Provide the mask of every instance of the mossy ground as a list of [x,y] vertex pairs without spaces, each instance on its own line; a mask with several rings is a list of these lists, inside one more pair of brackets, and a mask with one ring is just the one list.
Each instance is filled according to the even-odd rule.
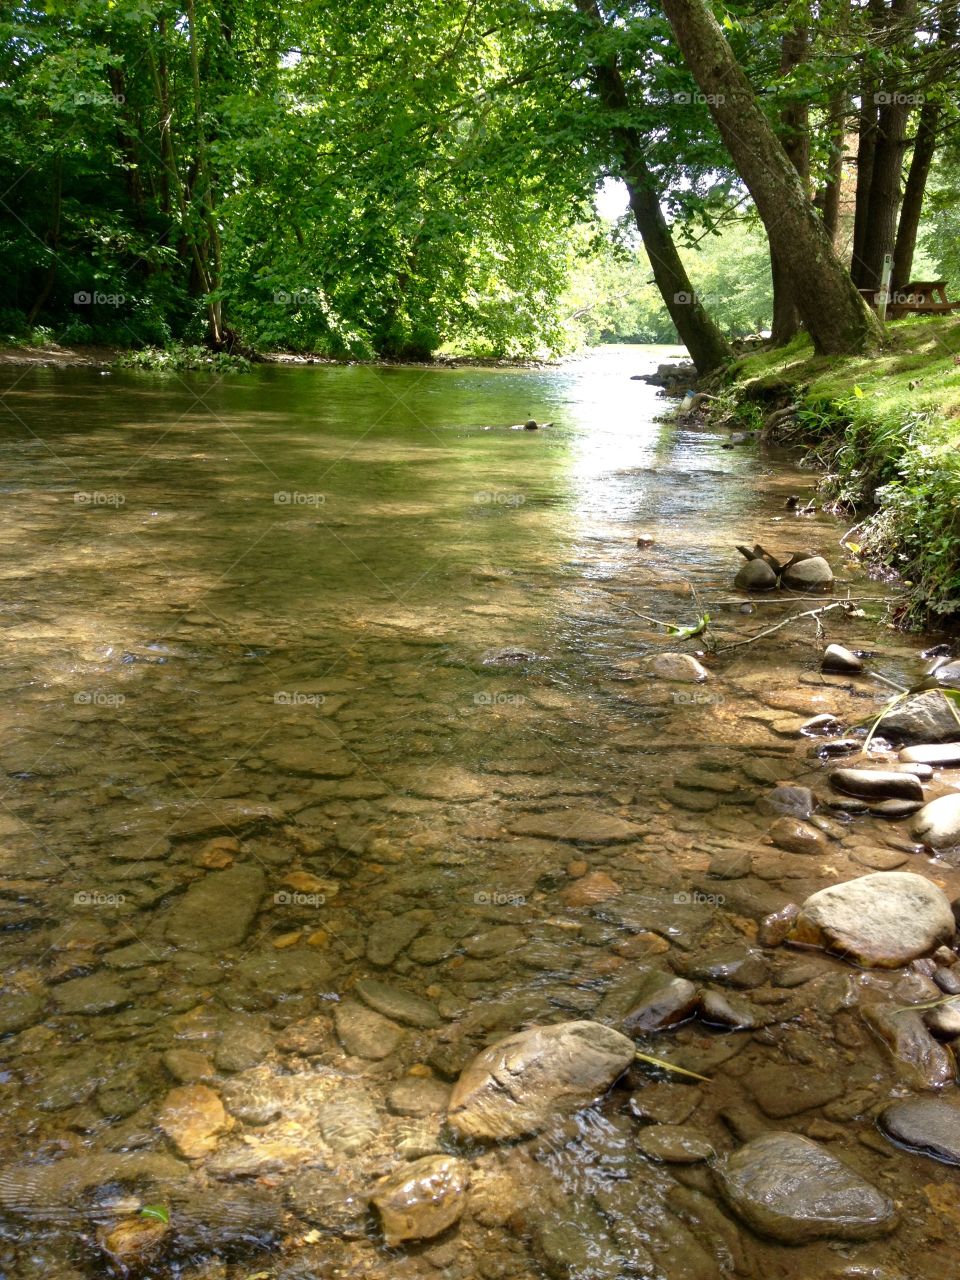
[[914,620],[960,623],[960,319],[912,316],[888,323],[885,347],[875,355],[845,358],[816,356],[805,334],[779,350],[755,353],[737,362],[726,376],[729,391],[739,408],[756,422],[766,407],[793,402],[799,406],[796,418],[788,427],[789,442],[805,445],[826,474],[824,484],[835,505],[862,518],[854,539],[864,557],[897,571],[910,591],[904,616]]

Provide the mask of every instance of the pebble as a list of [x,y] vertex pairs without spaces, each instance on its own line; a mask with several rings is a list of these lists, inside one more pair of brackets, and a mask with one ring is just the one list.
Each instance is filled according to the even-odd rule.
[[703,1094],[698,1086],[664,1081],[650,1082],[630,1096],[629,1109],[638,1120],[664,1125],[680,1125],[690,1117],[703,1100]]
[[438,1028],[442,1022],[436,1007],[427,1000],[395,986],[372,979],[364,979],[356,983],[354,991],[368,1006],[384,1016],[402,1024],[422,1028]]
[[938,1003],[935,1007],[925,1010],[922,1015],[925,1024],[932,1034],[950,1040],[960,1036],[960,1000],[952,999]]
[[696,1130],[683,1125],[654,1124],[640,1130],[635,1139],[637,1147],[649,1158],[669,1164],[693,1164],[708,1160],[715,1154],[713,1145],[703,1134]]
[[218,1094],[206,1085],[196,1083],[176,1087],[167,1094],[157,1117],[157,1125],[168,1137],[180,1155],[188,1159],[196,1159],[211,1154],[216,1148],[220,1136],[229,1126],[229,1119]]
[[634,984],[633,998],[622,1022],[625,1031],[632,1035],[642,1031],[657,1031],[684,1021],[695,1014],[699,1001],[698,987],[685,978],[672,976],[656,969],[651,969],[639,977]]
[[785,851],[800,854],[818,854],[822,852],[826,842],[823,834],[815,828],[795,818],[784,816],[776,821],[770,828],[769,835],[775,846]]
[[464,1160],[445,1155],[435,1155],[419,1159],[379,1182],[370,1199],[379,1213],[386,1244],[392,1247],[409,1240],[430,1239],[440,1234],[454,1224],[464,1212],[469,1182],[469,1167]]
[[383,968],[391,966],[400,954],[426,926],[433,914],[422,910],[413,910],[400,915],[375,922],[368,933],[366,952],[368,960],[377,967]]
[[710,679],[710,673],[697,659],[690,655],[682,653],[666,653],[655,656],[650,665],[651,674],[663,680],[687,683],[702,683]]
[[890,1053],[895,1068],[903,1080],[913,1088],[924,1089],[937,1089],[956,1080],[956,1063],[951,1049],[938,1043],[931,1035],[918,1012],[878,1003],[863,1005],[862,1017]]
[[803,819],[809,818],[816,807],[816,801],[810,789],[802,786],[784,784],[776,787],[757,801],[757,808],[763,813],[773,815],[783,815]]
[[351,1002],[337,1004],[334,1011],[334,1020],[337,1034],[344,1049],[350,1055],[372,1061],[381,1060],[394,1052],[403,1036],[402,1029],[393,1022],[365,1006]]
[[622,894],[622,886],[603,871],[595,871],[581,877],[562,891],[561,897],[565,905],[569,908],[587,907],[604,901]]
[[396,1084],[387,1095],[387,1104],[390,1111],[401,1116],[421,1117],[445,1111],[450,1097],[450,1087],[439,1080],[408,1075]]
[[761,946],[772,947],[778,946],[785,941],[799,913],[800,907],[793,903],[788,903],[777,911],[769,914],[762,919],[758,928],[757,939]]

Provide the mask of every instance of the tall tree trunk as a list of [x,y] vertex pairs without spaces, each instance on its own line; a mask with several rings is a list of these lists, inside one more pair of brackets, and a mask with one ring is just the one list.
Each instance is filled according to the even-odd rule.
[[850,354],[878,347],[883,337],[878,320],[867,307],[838,257],[797,173],[760,108],[755,95],[705,0],[663,0],[663,7],[688,67],[705,95],[724,142],[755,203],[766,228],[768,240],[788,273],[803,323],[811,335],[816,349],[823,354]]
[[902,202],[894,249],[892,287],[895,292],[908,282],[910,278],[925,190],[936,146],[940,109],[937,103],[925,102],[921,108],[914,147]]
[[[660,192],[645,159],[643,137],[635,127],[621,123],[611,126],[611,135],[619,160],[619,175],[627,186],[631,209],[653,271],[654,279],[669,314],[699,374],[703,375],[721,366],[734,357],[730,346],[696,294],[678,252],[660,204]],[[622,121],[630,110],[629,96],[615,52],[611,52],[593,62],[592,69],[602,103],[614,119]],[[597,0],[576,0],[578,10],[596,30],[605,31],[605,23]]]
[[844,130],[847,108],[846,93],[840,93],[831,100],[828,119],[827,134],[831,149],[826,179],[814,203],[820,211],[824,226],[836,250],[840,249],[838,243],[844,155]]
[[[772,343],[776,347],[786,345],[800,329],[801,320],[789,273],[781,261],[777,250],[771,244],[771,268],[773,291]],[[805,187],[809,186],[809,112],[805,101],[795,101],[780,112],[781,138],[785,152],[797,171]],[[806,60],[808,45],[808,31],[804,23],[783,36],[780,69],[782,74],[788,73]]]
[[50,260],[44,282],[27,316],[27,327],[32,328],[47,302],[52,291],[56,279],[59,256],[58,252],[61,232],[62,210],[62,179],[63,159],[62,152],[57,154],[54,164],[54,186],[50,228],[43,240],[50,254]]
[[194,122],[197,151],[197,167],[201,206],[208,237],[208,252],[205,256],[209,288],[207,301],[208,319],[208,339],[213,348],[221,348],[225,342],[221,299],[213,295],[221,283],[221,256],[219,232],[216,221],[214,194],[208,159],[202,107],[201,81],[199,63],[197,26],[194,0],[185,0],[189,40],[189,52],[193,93]]
[[[858,118],[858,144],[856,166],[857,175],[851,269],[852,278],[859,287],[866,287],[865,258],[871,191],[877,136],[878,111],[877,98],[879,83],[874,72],[865,61],[862,70],[859,89],[860,103]],[[884,0],[869,0],[869,13],[874,32],[879,35],[885,22],[886,12]]]

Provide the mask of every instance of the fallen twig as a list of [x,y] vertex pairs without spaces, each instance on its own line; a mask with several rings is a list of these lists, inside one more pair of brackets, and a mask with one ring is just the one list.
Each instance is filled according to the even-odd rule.
[[815,618],[819,627],[819,620],[826,613],[842,607],[850,602],[844,600],[828,604],[815,609],[792,615],[776,624],[751,636],[722,647],[717,650],[718,654],[738,647],[745,646],[774,633],[793,622],[809,617]]

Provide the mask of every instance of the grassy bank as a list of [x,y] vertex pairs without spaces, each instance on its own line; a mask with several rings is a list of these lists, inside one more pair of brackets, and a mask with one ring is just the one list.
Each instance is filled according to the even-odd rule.
[[[823,487],[834,508],[858,522],[849,542],[868,562],[896,571],[907,588],[904,622],[960,623],[960,319],[909,317],[888,324],[888,344],[879,356],[851,358],[817,357],[806,335],[779,350],[752,354],[738,362],[726,377],[719,402],[743,424],[760,429],[767,440],[805,446],[809,461],[824,471]],[[795,413],[773,417],[775,409],[796,405]]]

